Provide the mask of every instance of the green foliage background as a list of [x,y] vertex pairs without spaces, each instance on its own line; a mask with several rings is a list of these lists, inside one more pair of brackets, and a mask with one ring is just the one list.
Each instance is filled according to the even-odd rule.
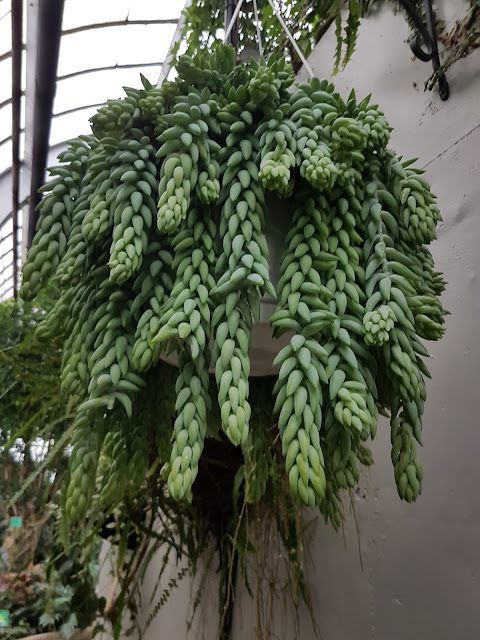
[[[32,303],[10,300],[0,304],[0,515],[0,608],[9,611],[9,628],[1,630],[0,637],[11,639],[45,631],[58,630],[66,637],[91,623],[102,604],[94,594],[98,565],[99,540],[83,551],[77,545],[65,551],[59,541],[57,523],[59,488],[68,466],[68,456],[64,453],[71,422],[69,407],[61,393],[59,377],[61,354],[58,342],[54,339],[46,345],[40,345],[34,335],[36,327],[53,305],[56,295],[55,287],[49,286]],[[14,515],[22,517],[22,527],[9,528],[9,518]]]

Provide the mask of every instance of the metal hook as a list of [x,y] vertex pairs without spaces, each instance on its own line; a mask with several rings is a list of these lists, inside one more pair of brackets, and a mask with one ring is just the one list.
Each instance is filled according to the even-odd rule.
[[[412,51],[417,58],[425,62],[432,61],[434,71],[438,70],[440,66],[440,61],[438,49],[435,22],[435,18],[431,0],[424,0],[424,4],[426,20],[426,24],[424,24],[422,19],[411,0],[398,0],[408,14],[418,32],[416,36],[411,40],[409,44]],[[449,86],[444,73],[438,77],[439,95],[442,101],[448,100],[449,94]],[[422,48],[421,41],[428,51],[426,51]]]

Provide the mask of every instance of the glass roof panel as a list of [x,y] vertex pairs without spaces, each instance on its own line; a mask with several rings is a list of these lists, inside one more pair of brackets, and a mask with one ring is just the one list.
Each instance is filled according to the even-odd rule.
[[25,96],[22,95],[21,99],[20,100],[21,105],[20,108],[21,109],[20,116],[20,126],[23,131],[25,128],[25,112],[26,114],[25,105]]
[[12,239],[13,225],[12,220],[10,217],[0,228],[0,271],[7,266],[9,260],[11,261],[11,256],[9,258],[4,255],[9,252],[13,249]]
[[92,23],[98,23],[122,20],[126,20],[128,15],[128,6],[129,2],[126,0],[115,0],[115,2],[98,2],[98,0],[71,0],[65,3],[62,26],[62,30],[65,31],[82,26],[88,25]]
[[141,87],[140,72],[152,80],[157,80],[162,65],[155,67],[142,67],[131,69],[122,69],[99,71],[75,77],[58,82],[54,106],[54,115],[86,104],[104,103],[109,99],[122,98],[126,95],[122,87]]
[[7,13],[5,10],[10,4],[0,3],[0,56],[11,50],[11,11],[8,9]]
[[59,77],[86,69],[119,64],[132,64],[150,62],[162,62],[167,54],[176,27],[173,23],[165,25],[132,25],[86,31],[63,36],[61,40],[58,73]]
[[[53,157],[61,148],[61,144],[81,134],[91,133],[89,119],[99,107],[87,107],[91,104],[102,104],[109,98],[124,97],[123,86],[141,87],[140,72],[155,84],[161,71],[161,65],[167,54],[185,0],[65,0],[57,75],[58,79],[53,114],[74,110],[64,115],[54,116],[51,123],[50,145],[57,147],[50,155],[48,165],[55,164]],[[11,100],[12,61],[11,56],[11,0],[0,0],[0,103]],[[0,261],[0,299],[12,295],[12,271],[11,200],[2,196],[0,204],[0,219],[6,220],[0,231],[0,254],[9,254]],[[7,139],[0,147],[0,173],[10,170],[12,154],[12,126],[11,101],[0,109],[0,140]],[[27,0],[23,0],[23,42],[26,42],[27,32]],[[26,92],[26,50],[22,54],[22,93]],[[25,97],[21,99],[21,129],[25,128]],[[25,132],[20,132],[20,156],[24,158]],[[97,70],[102,67],[114,67],[106,70]],[[157,23],[163,19],[170,22]],[[77,111],[84,104],[86,108]],[[108,26],[112,22],[120,24]],[[143,21],[148,24],[135,24]]]
[[[11,136],[12,128],[12,109],[11,104],[8,104],[0,109],[0,140]],[[12,144],[10,140],[0,145],[0,173],[11,166],[12,152]],[[25,98],[21,97],[21,128],[23,129],[25,125],[25,118],[24,114],[25,110]],[[23,150],[21,146],[20,152],[21,151],[20,157],[23,158]],[[20,142],[22,139],[23,133],[20,133]]]
[[88,108],[58,117],[54,117],[52,120],[50,135],[50,146],[72,139],[82,134],[91,134],[89,119],[96,111],[96,108]]
[[142,20],[177,19],[185,4],[185,0],[154,1],[150,0],[137,0],[133,2],[129,0],[119,0],[98,2],[98,0],[70,0],[65,3],[62,29],[66,31],[93,23],[113,22],[131,20]]
[[7,136],[11,132],[12,128],[12,109],[11,104],[7,104],[2,108],[0,108],[0,125],[1,139]]
[[[12,143],[9,139],[8,141],[0,145],[0,174],[7,169],[11,167],[12,151]],[[9,134],[7,130],[6,132],[2,130],[2,135],[5,133]]]
[[0,62],[0,104],[11,97],[12,83],[12,62],[10,57]]
[[22,50],[22,57],[21,84],[21,88],[22,92],[25,92],[26,86],[26,50]]
[[13,293],[12,279],[13,275],[13,271],[11,265],[4,270],[6,271],[2,271],[0,275],[0,300],[6,300],[12,297]]
[[137,0],[134,2],[130,3],[129,18],[131,20],[150,19],[164,19],[173,18],[177,20],[185,5],[185,0],[163,0],[159,2],[152,2],[152,0]]
[[[25,159],[24,158],[25,150],[25,132],[20,132],[19,139],[19,155],[21,160]],[[22,171],[22,168],[19,170]],[[23,167],[23,165],[20,166]]]
[[[0,284],[0,300],[6,300],[12,297],[13,293],[12,280],[11,275],[7,278],[7,274],[3,274],[0,277],[1,286]],[[3,277],[6,280],[2,280]],[[10,272],[11,273],[11,269]]]

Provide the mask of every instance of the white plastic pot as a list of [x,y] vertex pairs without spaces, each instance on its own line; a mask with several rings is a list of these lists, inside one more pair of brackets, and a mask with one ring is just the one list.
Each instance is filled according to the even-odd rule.
[[[274,374],[273,361],[278,352],[287,344],[293,334],[289,332],[277,339],[273,339],[273,331],[270,325],[269,320],[278,302],[266,294],[261,300],[260,313],[260,322],[253,326],[250,350],[251,376],[264,376]],[[286,206],[285,201],[281,200],[275,196],[269,195],[267,199],[267,210],[265,234],[269,250],[269,266],[271,283],[276,287],[281,276],[280,266],[285,247],[285,239],[291,227],[291,220],[290,209]]]
[[[253,326],[249,353],[251,368],[251,377],[258,377],[274,374],[273,361],[278,352],[289,342],[293,332],[287,332],[277,339],[273,339],[273,332],[269,320],[275,309],[277,302],[270,296],[266,295],[261,299],[260,312],[260,322]],[[275,288],[281,276],[280,271],[280,265],[285,246],[285,238],[291,227],[290,211],[285,202],[274,196],[269,194],[267,198],[267,210],[265,234],[269,250],[269,257],[270,279]],[[161,358],[172,364],[177,365],[177,356],[175,352],[167,356],[162,354]],[[210,368],[212,374],[216,368],[213,361]]]

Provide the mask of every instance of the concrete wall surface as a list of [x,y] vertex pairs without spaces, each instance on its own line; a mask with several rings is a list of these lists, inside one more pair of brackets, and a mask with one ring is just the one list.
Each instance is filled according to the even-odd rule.
[[[424,491],[417,504],[409,505],[398,499],[390,459],[389,426],[382,421],[373,448],[375,464],[365,475],[354,502],[358,528],[349,509],[344,536],[335,534],[319,520],[310,536],[307,567],[311,585],[313,607],[323,640],[443,640],[480,638],[480,485],[478,473],[480,457],[480,342],[479,338],[480,316],[480,51],[451,68],[448,75],[452,97],[443,104],[435,91],[424,93],[423,84],[431,71],[431,65],[413,59],[406,42],[407,29],[403,18],[386,8],[362,25],[357,50],[347,68],[332,80],[345,97],[353,86],[360,98],[373,92],[373,101],[380,105],[394,129],[390,146],[408,158],[418,156],[435,193],[444,218],[433,251],[438,269],[444,271],[449,284],[442,302],[451,312],[443,341],[428,345],[432,356],[428,364],[433,377],[429,383],[424,425],[424,448],[418,452],[424,467]],[[184,612],[190,592],[185,584],[149,628],[144,640],[159,638],[186,639]],[[239,594],[235,607],[233,640],[254,638],[255,611],[249,595]],[[329,76],[333,62],[333,33],[328,33],[310,57],[309,62],[317,76]],[[293,639],[293,622],[280,598],[273,611],[275,638]],[[447,19],[464,15],[467,3],[462,0],[437,0],[438,15]],[[216,614],[206,609],[207,629],[201,628],[187,637],[212,639]],[[307,611],[301,608],[300,635],[303,640],[315,638]]]

